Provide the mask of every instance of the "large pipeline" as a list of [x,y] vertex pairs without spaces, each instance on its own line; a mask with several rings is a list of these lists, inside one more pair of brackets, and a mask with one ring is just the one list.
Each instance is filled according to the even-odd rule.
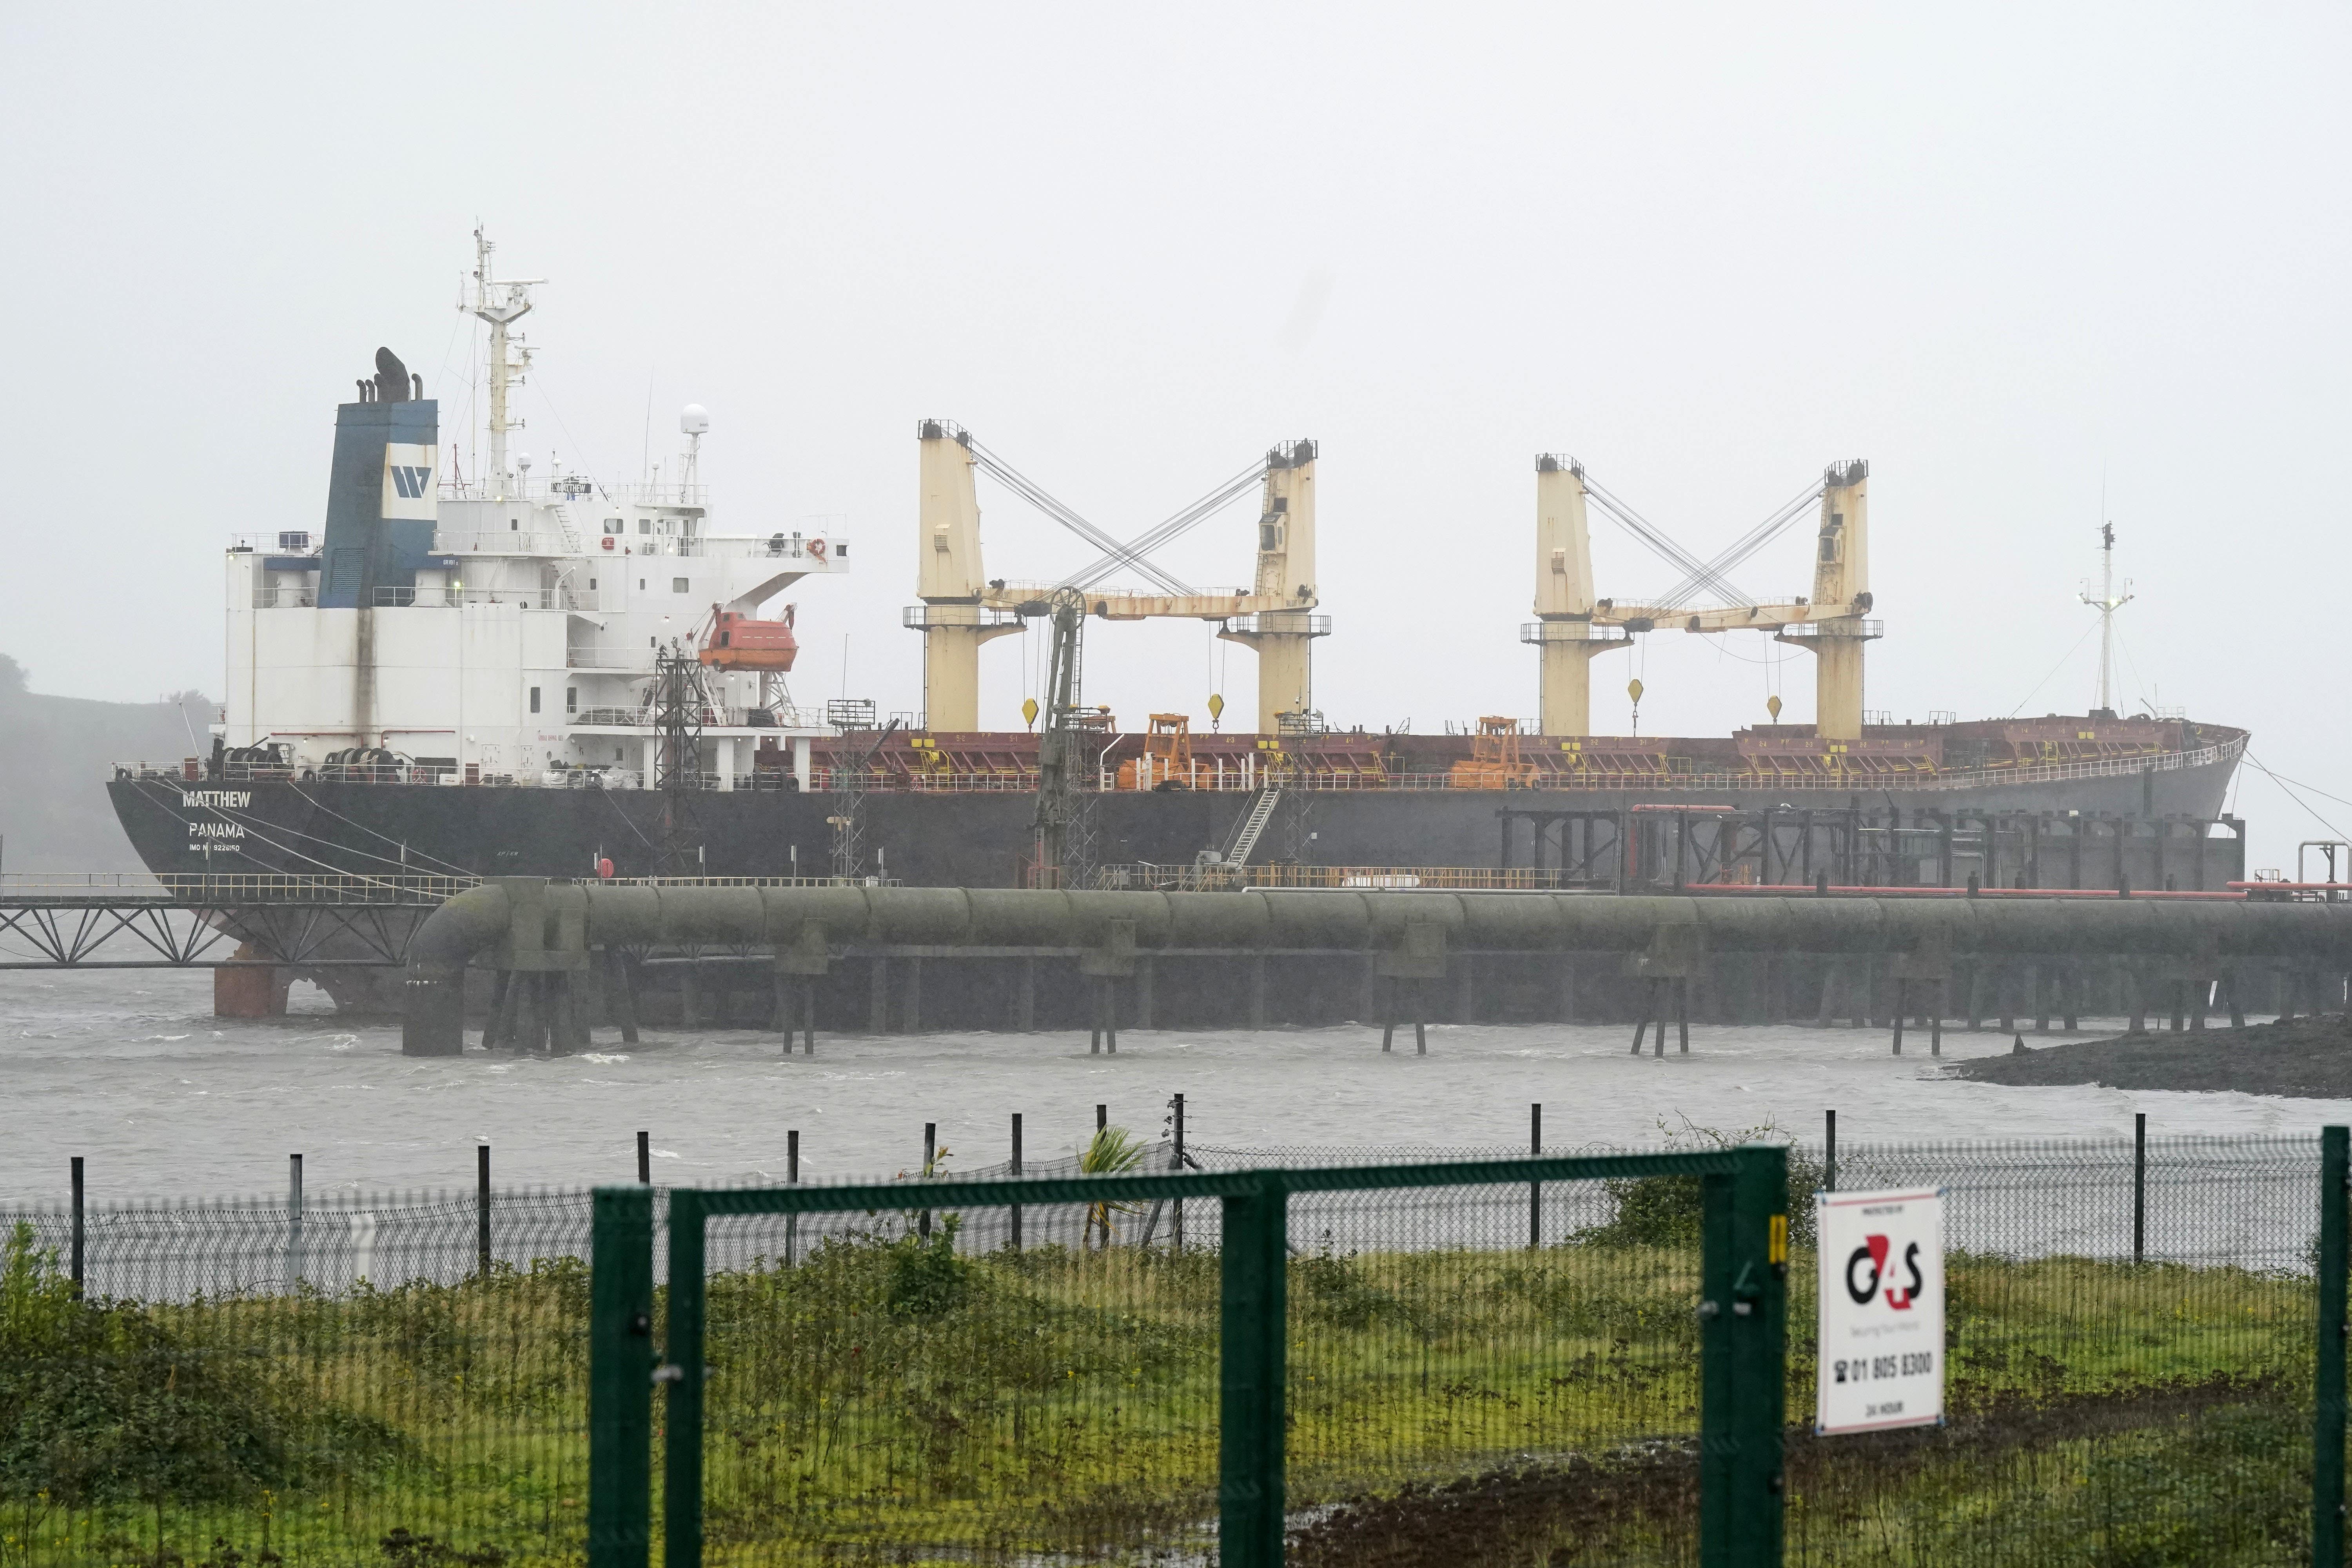
[[1925,975],[1956,957],[2017,954],[2101,955],[2204,963],[2260,957],[2352,971],[2352,905],[2330,903],[1808,897],[1727,899],[1544,892],[1288,890],[1186,893],[842,887],[614,886],[503,878],[457,895],[428,918],[411,942],[403,1045],[409,1054],[446,1055],[462,1048],[464,970],[474,963],[511,973],[584,972],[591,951],[626,947],[753,946],[773,949],[779,970],[814,975],[844,949],[971,950],[973,956],[1082,956],[1095,973],[1117,974],[1139,954],[1360,953],[1398,978],[1440,974],[1447,954],[1622,952],[1670,974],[1713,953],[1904,954]]

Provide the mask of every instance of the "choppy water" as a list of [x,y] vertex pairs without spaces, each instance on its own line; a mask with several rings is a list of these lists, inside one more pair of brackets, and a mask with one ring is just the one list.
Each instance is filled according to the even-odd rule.
[[[2352,1118],[2352,1101],[2070,1088],[2015,1089],[1937,1079],[1917,1033],[1898,1060],[1874,1030],[1694,1026],[1691,1056],[1628,1058],[1629,1031],[1615,1026],[1434,1026],[1428,1058],[1380,1054],[1377,1030],[1123,1031],[1118,1058],[1088,1056],[1085,1036],[952,1034],[877,1038],[820,1036],[817,1056],[782,1058],[777,1036],[749,1032],[648,1031],[643,1042],[548,1061],[469,1052],[464,1058],[404,1059],[395,1026],[339,1020],[318,994],[298,986],[295,1016],[266,1023],[214,1019],[208,973],[147,971],[121,973],[0,973],[0,1075],[6,1111],[0,1144],[0,1203],[62,1199],[71,1155],[87,1156],[91,1198],[283,1193],[286,1154],[300,1151],[312,1193],[471,1186],[477,1142],[492,1144],[499,1185],[631,1180],[636,1129],[651,1131],[657,1182],[685,1184],[782,1176],[787,1130],[799,1129],[807,1180],[888,1174],[917,1163],[927,1120],[963,1169],[1003,1159],[1010,1112],[1024,1112],[1030,1157],[1066,1153],[1091,1132],[1097,1102],[1137,1133],[1157,1135],[1171,1094],[1183,1092],[1194,1143],[1233,1145],[1525,1145],[1529,1102],[1542,1101],[1547,1146],[1657,1142],[1661,1121],[1738,1130],[1770,1122],[1811,1141],[1834,1106],[1842,1141],[2127,1136],[2134,1110],[2147,1111],[2152,1133],[2300,1133]],[[1947,1033],[1946,1059],[2007,1049],[2002,1037]]]

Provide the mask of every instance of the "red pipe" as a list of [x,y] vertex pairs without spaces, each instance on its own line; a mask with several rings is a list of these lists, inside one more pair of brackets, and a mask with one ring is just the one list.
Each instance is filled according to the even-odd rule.
[[[1982,889],[1972,896],[1966,888],[1831,886],[1830,893],[1857,896],[1918,898],[2054,899],[2095,899],[2245,900],[2245,894],[2239,891],[2197,890],[2168,891],[2134,891],[2127,895],[2104,889]],[[1685,884],[1685,891],[1694,893],[1750,895],[1758,896],[1815,895],[1819,890],[1814,885]],[[2232,883],[2231,889],[2252,887],[2281,889],[2295,885],[2273,883],[2245,884]]]

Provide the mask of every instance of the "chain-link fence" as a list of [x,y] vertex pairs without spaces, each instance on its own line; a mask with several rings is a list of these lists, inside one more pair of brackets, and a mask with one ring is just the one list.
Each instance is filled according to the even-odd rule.
[[[0,1555],[32,1563],[515,1564],[587,1552],[590,1194],[504,1192],[387,1200],[92,1205],[79,1226],[65,1209],[15,1213],[0,1289]],[[1786,1553],[1801,1563],[2261,1563],[2311,1561],[2321,1189],[2318,1140],[1839,1146],[1837,1188],[1944,1188],[1948,1256],[1947,1424],[1907,1432],[1812,1436],[1814,1286],[1807,1194],[1828,1175],[1826,1148],[1790,1149]],[[1162,1192],[1076,1203],[946,1202],[915,1173],[880,1199],[843,1210],[713,1217],[707,1229],[706,1527],[710,1558],[793,1562],[1204,1561],[1216,1535],[1226,1366],[1223,1201]],[[1283,1276],[1288,1552],[1299,1564],[1689,1561],[1696,1545],[1702,1231],[1695,1178],[1654,1175],[1404,1190],[1291,1191]],[[1430,1157],[1424,1149],[1256,1151],[1192,1145],[1186,1163],[1213,1178]],[[650,1267],[667,1279],[669,1194],[653,1193]],[[1166,1172],[1172,1147],[1136,1149],[1129,1172]],[[1073,1177],[1069,1158],[1025,1163],[1028,1179]],[[667,1346],[667,1301],[655,1301],[647,1342]]]

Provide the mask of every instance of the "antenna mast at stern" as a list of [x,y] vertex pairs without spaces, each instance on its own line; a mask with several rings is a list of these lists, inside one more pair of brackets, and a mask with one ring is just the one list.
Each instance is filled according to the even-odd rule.
[[2114,573],[2115,531],[2111,522],[2102,522],[2102,573],[2100,595],[2095,599],[2086,588],[2080,595],[2082,602],[2100,611],[2101,645],[2098,680],[2098,710],[2108,714],[2115,712],[2112,693],[2113,658],[2113,619],[2115,612],[2133,600],[2130,580],[2126,579],[2120,595],[2116,592]]

